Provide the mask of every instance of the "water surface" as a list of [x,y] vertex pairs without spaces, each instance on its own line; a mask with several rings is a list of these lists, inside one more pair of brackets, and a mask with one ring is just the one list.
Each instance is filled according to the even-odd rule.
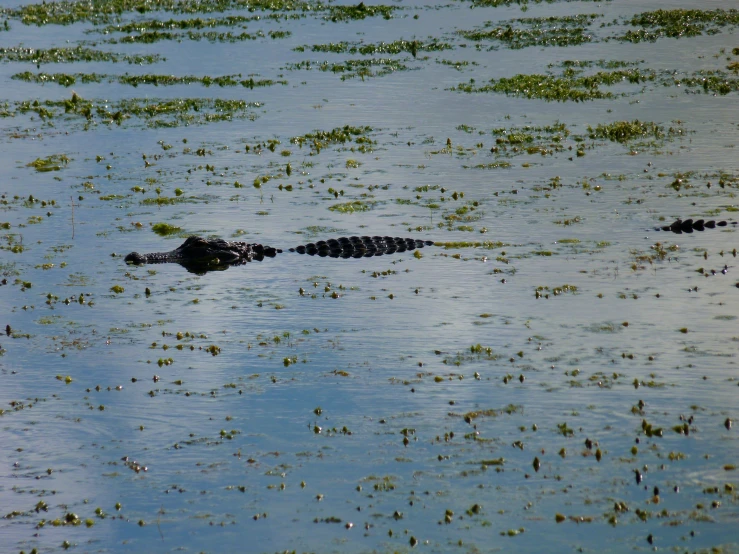
[[[6,3],[0,19],[0,191],[1,195],[0,310],[7,333],[0,341],[0,543],[4,552],[54,551],[449,552],[737,551],[737,351],[739,347],[736,206],[738,170],[736,14],[720,1],[702,5],[680,37],[629,20],[644,11],[692,9],[692,2],[393,3],[376,12],[370,2],[343,13],[333,4],[247,4],[235,1],[170,5],[166,2],[124,3],[106,18],[85,15],[79,3],[59,3],[42,24],[30,18],[41,5]],[[276,258],[198,275],[176,264],[126,266],[124,254],[172,249],[191,233],[283,247],[344,235],[408,236],[437,242],[415,253],[346,260],[283,253]],[[602,98],[553,101],[491,91],[462,92],[504,78],[533,74],[574,77],[621,69],[647,76],[598,85]],[[579,28],[589,39],[564,47],[537,42],[520,49],[495,39],[471,40],[460,32],[510,27],[522,30]],[[78,47],[117,54],[118,60],[38,61],[25,50]],[[726,227],[680,235],[654,230],[679,218],[726,220]],[[598,125],[631,123],[645,133],[618,142],[596,132]],[[202,23],[159,30],[156,22],[197,19]],[[657,34],[637,44],[618,38],[638,30]],[[155,31],[179,34],[162,40],[135,38]],[[162,223],[180,228],[167,237],[152,231]],[[564,17],[594,13],[592,21],[574,24]],[[399,53],[382,50],[398,39],[407,41]],[[347,51],[375,44],[375,54]]]

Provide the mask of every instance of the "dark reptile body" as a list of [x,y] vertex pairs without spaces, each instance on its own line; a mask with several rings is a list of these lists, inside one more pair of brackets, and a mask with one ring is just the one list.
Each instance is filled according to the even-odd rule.
[[376,256],[417,249],[429,245],[433,245],[433,241],[426,241],[407,238],[383,236],[353,236],[310,243],[289,249],[289,251],[304,254],[326,256],[337,258],[356,258]]
[[[695,220],[691,219],[682,220],[678,219],[669,226],[662,226],[660,230],[669,231],[679,234],[684,233],[691,233],[694,231],[703,231],[707,228],[724,227],[728,226],[730,222],[724,221],[719,221],[717,222],[713,220],[706,221],[702,219]],[[731,222],[731,225],[736,225],[736,222]]]
[[[136,264],[173,262],[193,266],[215,266],[236,265],[253,261],[261,261],[266,257],[274,257],[283,250],[255,243],[228,241],[221,239],[207,239],[196,236],[186,238],[184,243],[172,251],[143,254],[132,252],[125,257],[125,262]],[[317,255],[323,257],[346,258],[356,258],[376,256],[412,250],[433,244],[433,242],[400,237],[362,236],[353,236],[326,240],[299,246],[288,250],[300,254]]]
[[132,252],[125,257],[125,261],[134,264],[157,263],[168,263],[173,262],[187,264],[213,265],[246,263],[253,261],[260,261],[267,257],[272,257],[283,251],[256,243],[251,243],[232,241],[228,241],[221,239],[207,239],[196,236],[190,236],[177,248],[167,252],[159,252],[144,254]]
[[[266,257],[274,257],[283,250],[259,244],[191,236],[181,245],[172,251],[143,254],[132,252],[125,257],[126,262],[135,264],[176,262],[186,266],[197,268],[203,267],[207,269],[237,265],[254,261],[261,261]],[[298,246],[288,250],[295,253],[337,258],[362,258],[411,251],[434,243],[430,241],[407,238],[383,236],[352,236],[336,238]],[[680,234],[737,224],[732,222],[708,220],[678,219],[670,225],[656,228]]]

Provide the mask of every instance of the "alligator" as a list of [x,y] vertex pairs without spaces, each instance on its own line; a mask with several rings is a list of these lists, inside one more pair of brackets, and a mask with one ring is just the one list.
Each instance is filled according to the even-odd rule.
[[[143,264],[176,262],[194,272],[222,269],[254,261],[263,261],[266,257],[273,258],[283,250],[260,244],[190,236],[176,249],[166,252],[143,254],[132,252],[125,257],[126,263],[139,265]],[[433,241],[408,238],[381,236],[351,236],[319,241],[291,248],[289,252],[335,258],[357,258],[377,256],[413,250],[434,244]],[[719,221],[698,219],[678,219],[671,224],[655,228],[659,230],[668,231],[678,234],[736,225],[736,222]]]
[[[190,236],[176,249],[166,252],[143,254],[132,252],[125,257],[125,262],[134,265],[157,263],[178,263],[193,272],[225,269],[233,265],[239,265],[254,261],[262,261],[266,257],[274,257],[283,250],[255,243],[209,239],[197,236]],[[362,258],[415,250],[435,243],[431,241],[408,238],[373,236],[352,236],[319,241],[291,248],[290,252],[336,258]]]

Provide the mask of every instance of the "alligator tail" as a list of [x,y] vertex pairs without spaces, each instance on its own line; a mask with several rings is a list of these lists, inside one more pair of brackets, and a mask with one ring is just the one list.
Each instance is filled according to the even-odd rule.
[[318,241],[314,243],[310,243],[289,249],[290,252],[296,252],[300,254],[317,255],[322,257],[345,258],[356,258],[377,256],[399,252],[411,251],[435,244],[431,241],[408,238],[375,236],[350,236]]
[[712,229],[718,227],[725,227],[729,225],[736,225],[736,222],[719,221],[699,219],[698,220],[688,219],[684,220],[678,219],[670,225],[660,227],[664,231],[670,231],[677,234],[686,233],[691,233],[694,231],[702,231],[707,228]]

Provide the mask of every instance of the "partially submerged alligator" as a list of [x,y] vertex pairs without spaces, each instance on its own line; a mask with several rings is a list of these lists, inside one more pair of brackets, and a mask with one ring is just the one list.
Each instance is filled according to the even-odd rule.
[[[178,263],[193,271],[203,270],[222,269],[232,265],[238,265],[254,261],[261,261],[266,257],[274,257],[283,250],[259,244],[191,236],[187,238],[183,244],[171,251],[142,254],[134,251],[125,257],[125,261],[132,264],[159,263]],[[366,236],[351,236],[305,244],[289,249],[290,252],[336,258],[356,258],[377,256],[415,250],[434,243],[430,241],[396,237]]]
[[[143,254],[132,252],[125,257],[125,262],[134,264],[177,262],[192,271],[206,271],[216,269],[224,269],[232,265],[238,265],[254,261],[262,261],[266,257],[274,257],[283,250],[259,244],[191,236],[181,245],[172,251]],[[356,258],[378,256],[413,250],[435,244],[431,241],[397,237],[367,236],[353,236],[326,240],[290,248],[290,252],[336,258]],[[678,219],[670,225],[656,228],[680,234],[720,227],[725,227],[730,224],[725,221]]]

